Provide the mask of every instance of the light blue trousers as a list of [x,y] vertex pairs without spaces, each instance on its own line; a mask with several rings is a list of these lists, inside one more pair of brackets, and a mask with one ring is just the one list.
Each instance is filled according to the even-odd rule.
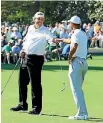
[[73,93],[74,100],[76,104],[78,111],[76,115],[88,115],[88,114],[85,102],[84,95],[82,88],[82,84],[83,84],[84,77],[88,69],[88,65],[85,59],[82,59],[78,57],[76,57],[69,66],[69,74],[70,84],[72,91],[72,95]]

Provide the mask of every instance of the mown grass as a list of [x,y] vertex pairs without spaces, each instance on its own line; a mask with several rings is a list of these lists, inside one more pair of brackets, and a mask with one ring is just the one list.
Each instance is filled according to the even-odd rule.
[[[103,56],[94,56],[92,60],[89,59],[87,60],[89,67],[88,73],[86,75],[83,87],[84,92],[87,106],[89,115],[89,119],[88,121],[84,121],[68,120],[68,116],[70,115],[74,115],[76,112],[76,108],[74,103],[68,78],[68,66],[69,66],[67,61],[60,61],[48,62],[44,64],[42,73],[42,77],[43,97],[43,108],[40,116],[36,115],[29,115],[28,112],[14,112],[10,111],[10,108],[18,104],[18,83],[17,85],[18,79],[18,66],[17,68],[14,72],[2,96],[1,97],[1,123],[69,123],[81,123],[88,122],[86,123],[96,122],[103,123]],[[2,64],[1,67],[2,68],[1,75],[1,79],[2,85],[1,83],[2,90],[11,73],[14,66],[15,65],[10,65]],[[28,98],[29,110],[31,110],[31,99],[30,84],[28,87]],[[66,87],[64,91],[63,92],[59,91],[63,88],[63,83],[65,83]],[[61,64],[63,69],[61,72],[60,67],[60,63]]]

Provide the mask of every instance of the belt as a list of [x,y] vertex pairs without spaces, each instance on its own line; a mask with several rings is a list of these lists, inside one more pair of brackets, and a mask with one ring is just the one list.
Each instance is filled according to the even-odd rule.
[[81,59],[85,60],[87,59],[83,58],[76,56],[77,57],[72,57],[72,59],[78,58]]
[[[78,62],[83,66],[84,65],[83,61],[87,59],[83,58],[77,57],[72,57],[72,61],[75,60],[75,58],[77,62]],[[76,58],[77,58],[78,59],[76,59]],[[80,61],[80,59],[81,59],[81,60]]]
[[43,58],[43,55],[31,54],[27,54],[27,56],[42,56]]

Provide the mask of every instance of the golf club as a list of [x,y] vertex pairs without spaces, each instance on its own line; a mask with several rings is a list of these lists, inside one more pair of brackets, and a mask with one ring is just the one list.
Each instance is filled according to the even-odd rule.
[[5,84],[5,85],[2,91],[1,90],[1,95],[2,95],[9,81],[12,76],[14,71],[18,64],[20,60],[20,57],[17,61],[17,62],[14,67],[11,74],[10,75],[6,83]]
[[[61,60],[60,57],[59,50],[57,45],[56,43],[57,52],[59,60],[60,61]],[[63,82],[63,86],[61,90],[60,89],[61,92],[65,90],[66,86],[65,87],[65,82]],[[59,62],[60,63],[59,66],[60,64],[61,73],[63,73],[63,69],[61,63]],[[62,75],[62,79],[63,81],[63,77]]]

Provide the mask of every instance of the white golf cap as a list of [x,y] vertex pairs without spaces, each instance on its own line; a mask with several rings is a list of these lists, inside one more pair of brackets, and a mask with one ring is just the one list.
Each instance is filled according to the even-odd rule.
[[17,27],[13,27],[12,30],[14,30],[14,31],[19,29]]
[[67,30],[67,27],[65,25],[61,25],[61,28]]
[[44,19],[44,13],[42,12],[38,12],[34,15],[33,19],[40,17],[43,17]]
[[70,20],[66,21],[69,22],[70,22]]
[[8,42],[9,43],[13,43],[14,42],[11,38]]
[[97,21],[96,20],[96,24],[99,24],[101,22]]
[[68,23],[67,22],[66,20],[64,20],[60,22],[64,23]]
[[71,22],[75,24],[81,24],[81,20],[78,16],[74,16],[70,19],[70,23]]
[[15,43],[16,46],[20,45],[18,44],[20,43]]
[[10,28],[8,27],[5,28],[6,30]]
[[66,21],[62,20],[61,23],[62,21],[62,23]]

